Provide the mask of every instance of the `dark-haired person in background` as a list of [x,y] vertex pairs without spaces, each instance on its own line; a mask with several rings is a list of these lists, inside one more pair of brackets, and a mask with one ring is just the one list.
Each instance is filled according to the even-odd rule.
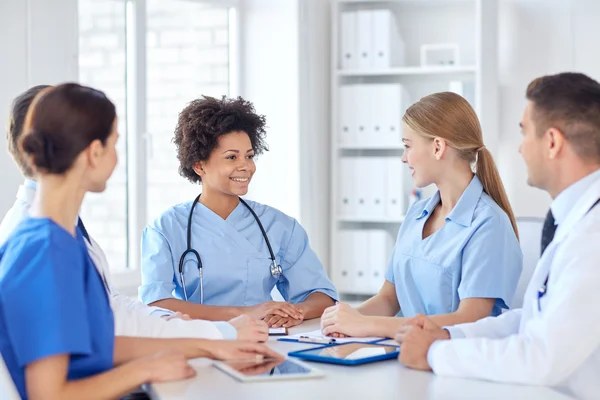
[[[268,337],[268,329],[265,323],[244,315],[235,318],[227,322],[219,321],[186,320],[177,317],[171,311],[154,307],[149,307],[137,300],[119,293],[111,284],[109,265],[103,250],[90,234],[85,234],[84,238],[94,265],[102,275],[111,300],[111,307],[114,313],[115,335],[164,338],[191,337],[211,339],[233,339],[255,341],[266,341]],[[49,85],[38,85],[27,90],[15,98],[11,106],[7,136],[8,149],[25,178],[25,182],[19,188],[14,205],[7,213],[0,224],[0,247],[4,244],[9,236],[23,219],[27,217],[35,197],[37,188],[34,173],[18,149],[18,143],[21,137],[28,109],[36,96]],[[83,222],[79,220],[79,224],[85,229]]]
[[[87,192],[102,192],[117,163],[116,144],[118,137],[115,107],[102,92],[75,84],[64,84],[41,91],[28,110],[19,148],[38,180],[38,187],[29,217],[23,220],[0,249],[0,352],[22,399],[107,399],[120,397],[143,383],[181,379],[193,376],[195,372],[186,362],[186,358],[205,357],[228,359],[275,357],[279,356],[264,346],[252,343],[213,341],[194,339],[152,339],[129,337],[115,337],[113,315],[103,281],[89,256],[82,231],[76,224],[83,199]],[[160,353],[166,350],[176,351],[170,354]]]
[[[144,230],[142,240],[142,284],[139,290],[140,299],[147,304],[182,312],[192,317],[213,320],[228,319],[244,313],[265,320],[272,327],[289,327],[299,324],[302,320],[320,317],[324,309],[334,304],[337,294],[322,265],[309,244],[306,232],[296,220],[271,207],[239,198],[245,194],[256,170],[254,158],[265,150],[265,117],[256,114],[252,104],[240,98],[235,99],[203,97],[190,103],[180,114],[174,137],[180,166],[180,174],[192,182],[202,184],[202,193],[195,200],[170,207]],[[272,302],[271,293],[275,286],[287,302]],[[190,251],[184,256],[188,246],[197,252]]]
[[519,149],[527,165],[529,184],[547,191],[553,199],[551,210],[557,225],[553,239],[543,253],[526,291],[522,309],[509,311],[496,318],[486,318],[474,323],[458,325],[441,329],[427,317],[419,316],[402,328],[395,338],[402,343],[400,359],[407,366],[418,369],[432,369],[437,375],[467,378],[478,378],[497,382],[557,386],[567,390],[579,398],[598,399],[600,388],[600,310],[598,298],[600,278],[600,83],[580,73],[564,73],[538,78],[529,84],[526,94],[528,101],[521,121],[522,141]]

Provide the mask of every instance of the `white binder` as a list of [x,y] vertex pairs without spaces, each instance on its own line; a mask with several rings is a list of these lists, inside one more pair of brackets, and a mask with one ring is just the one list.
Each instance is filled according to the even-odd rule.
[[344,157],[340,159],[339,166],[338,183],[339,187],[338,212],[340,216],[352,217],[355,216],[358,210],[357,205],[356,189],[357,185],[355,174],[356,174],[356,160],[352,157]]
[[391,10],[382,9],[372,11],[372,26],[373,30],[372,39],[372,47],[373,51],[372,63],[372,67],[380,69],[401,66],[405,65],[405,46],[398,29],[395,17]]
[[341,69],[356,69],[358,65],[357,63],[356,44],[357,16],[355,11],[346,11],[341,13],[340,22],[340,62],[339,64]]
[[403,165],[400,157],[386,159],[386,181],[385,186],[386,190],[385,203],[385,214],[387,218],[396,220],[402,217],[406,211],[406,199],[404,193],[404,189],[405,183],[404,179],[406,175],[404,169],[407,167]]
[[399,146],[401,143],[401,119],[404,113],[402,94],[403,89],[401,85],[397,84],[382,84],[378,85],[371,85],[369,92],[370,100],[372,105],[370,114],[371,118],[371,126],[372,130],[371,135],[374,143],[383,146]]
[[375,219],[379,219],[385,217],[385,196],[386,174],[386,159],[381,157],[364,157],[360,159],[361,164],[357,171],[358,181],[362,183],[357,187],[359,191],[359,196],[365,198],[365,204],[363,208],[358,208],[362,211],[361,216]]
[[351,230],[340,230],[338,235],[337,252],[338,265],[336,265],[333,274],[333,282],[339,292],[351,292],[353,288],[354,268],[354,249],[354,232]]
[[372,111],[373,109],[371,105],[374,100],[375,93],[373,89],[373,85],[356,85],[354,93],[355,103],[354,113],[355,117],[354,121],[356,128],[356,143],[359,145],[371,145],[372,135],[371,129],[373,120]]
[[369,230],[353,230],[353,247],[354,251],[353,270],[352,293],[361,294],[372,294],[370,283],[369,270],[370,261],[369,252]]
[[368,242],[370,266],[369,273],[369,282],[371,293],[378,293],[380,290],[385,280],[385,273],[386,273],[393,246],[393,239],[391,234],[387,231],[382,229],[370,230],[368,236]]
[[339,110],[339,123],[338,142],[342,145],[349,145],[356,144],[357,140],[356,109],[356,103],[358,99],[356,96],[356,85],[344,85],[340,87],[339,93],[340,97],[339,102],[340,106]]
[[358,59],[357,64],[357,69],[370,69],[372,66],[372,22],[373,12],[368,10],[360,10],[356,12],[357,17],[356,32],[357,54]]

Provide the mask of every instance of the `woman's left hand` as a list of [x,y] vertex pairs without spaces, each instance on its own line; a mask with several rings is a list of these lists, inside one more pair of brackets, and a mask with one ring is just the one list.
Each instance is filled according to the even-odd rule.
[[302,323],[304,319],[297,319],[289,317],[282,317],[278,315],[268,315],[263,319],[270,328],[276,328],[283,327],[288,328],[296,326]]
[[321,318],[321,328],[324,335],[331,336],[335,334],[342,334],[351,337],[364,337],[369,336],[366,328],[367,326],[367,318],[357,310],[345,303],[339,303],[326,309]]

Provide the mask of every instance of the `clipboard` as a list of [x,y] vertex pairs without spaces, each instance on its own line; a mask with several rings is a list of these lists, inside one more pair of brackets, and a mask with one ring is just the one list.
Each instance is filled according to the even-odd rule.
[[302,359],[302,360],[350,366],[355,366],[380,361],[394,359],[399,356],[400,346],[374,343],[354,342],[349,342],[342,344],[330,344],[288,353],[288,356]]

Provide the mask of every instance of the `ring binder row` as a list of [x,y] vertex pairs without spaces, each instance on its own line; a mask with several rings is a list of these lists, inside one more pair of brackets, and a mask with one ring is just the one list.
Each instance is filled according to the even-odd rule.
[[340,69],[381,69],[405,65],[405,46],[398,29],[394,15],[391,10],[381,9],[374,10],[345,11],[341,13],[340,22]]
[[341,229],[339,233],[339,238],[337,248],[337,256],[339,262],[333,270],[333,280],[341,293],[365,294],[370,295],[379,292],[385,280],[385,274],[392,251],[395,238],[385,229]]
[[396,147],[402,145],[402,116],[410,104],[407,91],[402,84],[356,84],[352,85],[344,85],[340,87],[339,101],[340,109],[338,140],[339,145],[364,145],[368,147],[379,146],[383,147],[388,146]]

